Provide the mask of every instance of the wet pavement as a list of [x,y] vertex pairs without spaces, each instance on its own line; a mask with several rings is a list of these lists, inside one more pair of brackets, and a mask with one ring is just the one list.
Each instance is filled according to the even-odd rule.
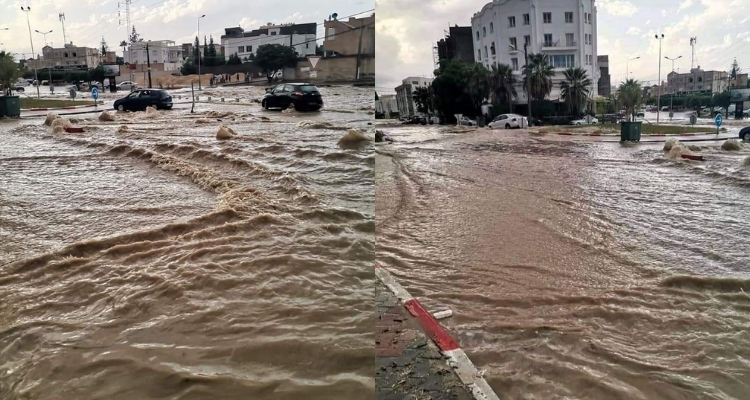
[[376,396],[377,400],[419,400],[423,399],[442,400],[471,400],[472,396],[466,390],[452,369],[447,366],[445,357],[420,328],[418,323],[397,299],[382,283],[378,282],[375,289],[376,319],[376,336],[375,340],[376,358],[376,370],[375,374]]

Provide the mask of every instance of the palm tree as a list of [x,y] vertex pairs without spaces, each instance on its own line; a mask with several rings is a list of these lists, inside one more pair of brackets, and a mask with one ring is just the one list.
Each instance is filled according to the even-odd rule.
[[419,87],[415,89],[413,96],[414,102],[416,103],[418,111],[424,114],[428,114],[432,108],[432,92],[431,87]]
[[471,108],[471,112],[475,115],[481,115],[481,108],[483,101],[489,96],[489,86],[487,85],[488,79],[490,73],[483,64],[475,63],[468,68],[468,74],[464,93],[466,96]]
[[[531,99],[540,102],[550,94],[553,86],[552,79],[554,72],[547,55],[539,53],[535,54],[531,53],[528,57],[528,62],[524,69],[524,90]],[[530,89],[529,86],[529,80],[530,82]]]
[[509,106],[509,110],[512,114],[512,99],[517,98],[518,95],[515,86],[516,82],[512,67],[506,64],[500,64],[496,63],[491,66],[489,81],[490,90],[496,101],[506,101]]
[[562,97],[575,118],[579,116],[581,110],[585,104],[590,93],[589,87],[592,85],[592,81],[587,77],[587,72],[583,69],[579,67],[577,68],[570,68],[564,71],[565,80],[561,84],[561,91]]
[[640,83],[633,79],[628,79],[627,81],[621,84],[619,91],[619,99],[626,109],[626,114],[628,118],[628,122],[634,121],[635,109],[642,103],[642,91]]

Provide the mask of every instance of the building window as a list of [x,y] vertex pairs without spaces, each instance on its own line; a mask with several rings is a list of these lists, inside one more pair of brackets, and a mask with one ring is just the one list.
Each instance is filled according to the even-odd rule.
[[476,35],[477,41],[481,40],[480,39],[480,32],[478,31],[477,30]]
[[486,27],[483,27],[482,29],[483,33],[483,37],[486,37],[487,35]]
[[575,59],[574,55],[554,55],[550,57],[550,61],[554,69],[555,68],[564,69],[571,68],[575,68]]
[[547,12],[543,13],[543,20],[544,24],[548,24],[552,23],[552,13],[550,12]]
[[702,77],[698,77],[698,82],[702,82],[703,81]]
[[238,49],[238,53],[244,53],[245,49],[245,47],[243,46],[239,46]]
[[247,52],[252,52],[253,50],[252,51],[252,46],[247,46],[246,49]]
[[513,58],[511,59],[512,63],[512,67],[514,71],[518,71],[519,69],[519,65],[518,58]]
[[492,42],[490,48],[492,57],[493,56],[497,55],[496,54],[495,42]]
[[513,37],[509,39],[509,42],[511,50],[518,50],[517,43],[517,39],[514,37]]
[[523,17],[524,25],[530,25],[530,14],[524,14]]
[[494,23],[491,22],[490,25],[490,34],[494,33]]
[[689,82],[692,83],[693,82],[693,78],[691,78],[693,77],[689,78]]
[[64,55],[65,59],[66,58],[69,56],[67,52],[65,52]]
[[573,12],[565,12],[565,22],[568,23],[573,23]]
[[508,17],[509,23],[509,27],[512,28],[516,26],[516,23],[515,16],[510,16],[512,17]]
[[525,35],[524,38],[524,42],[525,46],[530,46],[531,44],[531,36],[529,35]]
[[551,34],[544,34],[544,47],[552,47],[554,46],[553,39],[553,35]]
[[481,50],[478,50],[478,59],[481,59]]
[[72,54],[73,57],[77,57],[77,55],[74,51]]
[[328,28],[328,34],[326,39],[329,40],[334,40],[336,33],[335,28]]
[[572,33],[567,33],[566,36],[566,44],[568,47],[575,46],[574,34]]
[[487,46],[484,46],[484,50],[485,58],[489,57],[488,56],[488,51]]

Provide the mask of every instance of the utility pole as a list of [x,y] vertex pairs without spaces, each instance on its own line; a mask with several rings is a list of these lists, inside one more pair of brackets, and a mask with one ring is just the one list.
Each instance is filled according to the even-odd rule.
[[658,84],[657,88],[658,92],[657,101],[657,125],[659,124],[660,118],[660,109],[661,87],[661,74],[662,46],[662,42],[664,38],[664,34],[661,34],[661,38],[658,34],[654,36],[659,40],[659,67]]
[[364,27],[364,19],[361,19],[360,22],[360,28],[359,26],[360,34],[359,39],[357,56],[356,63],[356,69],[355,80],[359,80],[360,76],[361,51]]
[[150,53],[149,46],[150,42],[149,40],[146,44],[147,59],[148,77],[148,87],[152,89],[151,65],[150,67]]
[[[671,91],[670,89],[671,94],[670,101],[670,121],[673,115],[673,104],[674,90],[673,87]],[[665,56],[665,59],[672,61],[672,73],[674,73],[674,62],[679,59],[683,57],[681,56],[674,58],[672,58]]]
[[[52,93],[53,89],[52,85],[51,68],[51,60],[48,61],[50,61],[50,65],[48,66],[49,80],[49,84],[50,90]],[[46,38],[46,35],[52,33],[53,31],[51,30],[46,32],[42,32],[38,30],[34,30],[38,33],[43,35],[44,38],[45,48],[47,44]]]
[[[201,88],[201,57],[200,44],[200,40],[198,43],[198,81],[199,87],[198,89],[200,92]],[[197,18],[198,28],[198,39],[200,36],[200,19],[205,17],[206,15],[205,14]]]
[[32,58],[34,61],[34,69],[37,91],[38,98],[40,98],[40,83],[38,79],[38,60],[36,60],[36,57],[33,44],[32,32],[31,31],[29,15],[30,11],[30,6],[21,6],[22,11],[26,13],[30,40],[32,53]]
[[65,14],[63,13],[59,13],[59,19],[62,25],[62,30],[64,38],[64,45],[68,43],[65,28]]

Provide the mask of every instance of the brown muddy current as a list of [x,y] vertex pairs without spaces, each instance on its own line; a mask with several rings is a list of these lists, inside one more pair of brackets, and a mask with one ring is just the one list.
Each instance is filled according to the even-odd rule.
[[[99,122],[97,114],[80,116],[87,133],[54,132],[39,119],[0,124],[0,399],[353,399],[374,397],[373,330],[371,323],[375,222],[373,201],[375,160],[372,142],[337,144],[348,128],[367,129],[372,117],[372,90],[347,87],[320,88],[328,106],[322,113],[300,114],[261,111],[257,105],[199,104],[194,115],[184,103],[155,115],[143,113],[116,114],[114,122]],[[263,95],[261,89],[226,89],[213,95],[250,101]],[[238,136],[222,142],[215,138],[220,124],[227,124]],[[312,126],[304,120],[325,123]]]
[[430,308],[449,306],[455,314],[445,322],[501,399],[750,399],[750,161],[750,144],[738,152],[721,151],[720,142],[700,143],[707,163],[669,160],[658,143],[624,147],[616,143],[578,142],[520,132],[431,127],[385,128],[396,143],[376,146],[376,191],[377,259]]

